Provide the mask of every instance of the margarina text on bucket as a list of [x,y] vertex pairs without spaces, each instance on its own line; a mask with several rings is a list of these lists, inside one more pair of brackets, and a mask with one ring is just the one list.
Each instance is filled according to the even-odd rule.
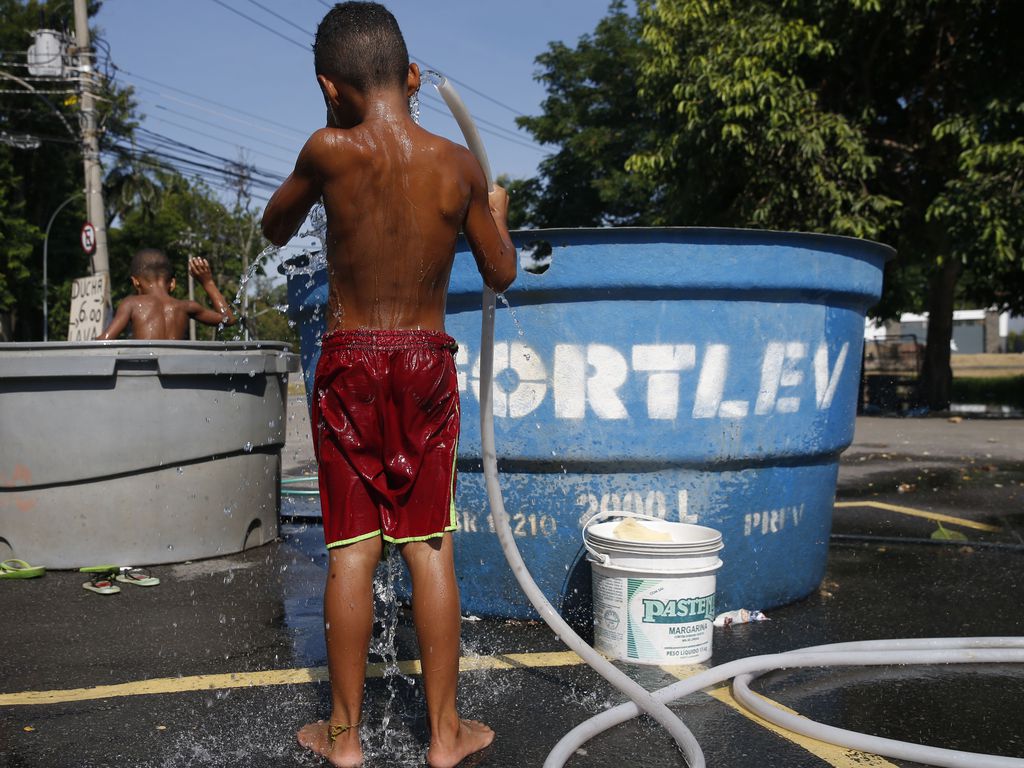
[[[613,658],[638,664],[697,663],[711,658],[715,596],[716,572],[722,563],[717,554],[723,547],[720,533],[704,526],[668,522],[652,517],[611,512],[591,521],[584,529],[584,542],[592,565],[595,648]],[[624,517],[626,522],[595,522],[610,517]],[[637,518],[647,521],[637,528]]]

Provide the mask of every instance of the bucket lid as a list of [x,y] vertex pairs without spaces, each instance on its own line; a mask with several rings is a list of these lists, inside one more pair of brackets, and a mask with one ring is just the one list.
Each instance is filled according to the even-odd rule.
[[594,547],[605,551],[626,552],[640,551],[668,555],[705,554],[720,551],[723,547],[721,532],[704,526],[660,520],[643,520],[644,526],[655,532],[666,534],[671,537],[669,541],[643,541],[620,538],[613,533],[619,522],[602,522],[587,527],[584,531],[584,538]]
[[722,567],[723,561],[719,558],[709,559],[692,568],[685,567],[677,561],[669,567],[658,567],[665,562],[648,559],[641,563],[634,563],[610,560],[603,561],[589,553],[586,559],[596,567],[609,571],[613,571],[625,573],[651,575],[656,574],[668,577],[691,577],[713,573]]

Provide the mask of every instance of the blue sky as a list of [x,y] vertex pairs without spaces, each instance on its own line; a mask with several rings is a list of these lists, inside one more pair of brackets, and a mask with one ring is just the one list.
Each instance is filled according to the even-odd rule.
[[[328,8],[318,0],[106,0],[94,22],[107,42],[121,82],[135,86],[146,129],[224,157],[236,158],[243,147],[250,162],[270,172],[285,175],[308,134],[324,124],[324,107],[313,76],[310,45],[314,28]],[[503,4],[484,0],[394,0],[387,4],[399,20],[414,60],[428,63],[468,87],[458,87],[481,129],[494,171],[520,177],[533,175],[545,151],[514,125],[515,113],[537,114],[545,92],[533,78],[536,58],[555,39],[574,45],[581,35],[591,32],[608,7],[605,0],[523,0]],[[456,126],[435,93],[422,111],[423,126],[452,138],[461,139]],[[505,106],[494,103],[469,90],[483,91]]]

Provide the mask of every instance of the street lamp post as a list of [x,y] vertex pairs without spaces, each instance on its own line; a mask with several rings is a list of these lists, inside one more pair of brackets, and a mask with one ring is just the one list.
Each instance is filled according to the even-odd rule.
[[83,194],[82,192],[77,192],[60,204],[51,216],[46,228],[43,245],[43,342],[48,341],[48,240],[51,228],[59,212],[65,207]]

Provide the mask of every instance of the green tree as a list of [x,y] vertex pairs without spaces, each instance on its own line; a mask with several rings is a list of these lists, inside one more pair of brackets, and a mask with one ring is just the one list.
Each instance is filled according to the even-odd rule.
[[878,169],[878,158],[872,155],[865,136],[851,119],[828,108],[802,75],[802,70],[828,60],[835,50],[814,23],[782,14],[777,3],[724,0],[710,4],[696,0],[675,0],[642,5],[643,37],[647,47],[640,74],[640,96],[653,106],[659,140],[651,149],[634,152],[626,166],[651,181],[658,191],[659,223],[758,227],[832,232],[863,237],[878,236],[895,206],[893,200],[871,192],[866,183]]
[[[30,278],[29,260],[35,245],[40,240],[40,231],[24,218],[24,200],[20,198],[20,180],[14,176],[9,157],[4,148],[0,148],[0,212],[0,266],[0,309],[14,307],[16,300],[16,286]],[[17,319],[15,315],[4,323],[0,320],[0,339],[7,338]]]
[[[73,81],[23,81],[27,73],[25,53],[32,42],[31,32],[43,26],[66,31],[72,6],[63,0],[44,1],[0,0],[0,81],[8,92],[0,96],[0,136],[31,136],[39,143],[33,148],[17,148],[0,140],[0,231],[5,239],[0,244],[0,290],[0,336],[13,340],[42,339],[42,263],[43,233],[57,207],[83,188],[83,169],[78,126],[78,104]],[[85,217],[83,198],[66,206],[54,221],[49,240],[48,273],[51,339],[64,338],[67,328],[67,299],[71,280],[90,272],[90,264],[79,243],[79,232]],[[134,125],[131,91],[103,81],[100,87],[99,116],[106,143],[131,136]],[[88,12],[94,16],[101,4],[91,1]]]
[[273,283],[267,276],[256,276],[253,281],[253,297],[250,301],[249,320],[248,326],[253,339],[279,341],[290,343],[294,351],[298,351],[300,342],[298,330],[293,321],[289,320],[286,313],[287,297],[287,286],[283,283]]
[[540,179],[513,182],[509,192],[515,226],[557,227],[648,224],[654,221],[649,205],[651,188],[646,179],[625,169],[629,156],[654,142],[649,112],[638,97],[636,84],[641,64],[640,20],[626,11],[622,0],[611,4],[608,16],[599,22],[593,35],[583,35],[574,49],[558,41],[536,59],[540,69],[537,78],[548,91],[541,116],[517,118],[517,122],[542,143],[557,146],[557,150],[540,163]]
[[[740,226],[832,232],[885,240],[897,246],[900,260],[888,273],[880,314],[912,309],[930,312],[928,350],[919,388],[925,403],[938,410],[949,405],[951,314],[958,300],[1021,310],[1024,303],[1022,181],[1024,170],[1024,51],[1015,38],[1024,18],[1024,3],[1008,0],[738,0],[639,0],[634,18],[617,2],[592,37],[583,37],[575,50],[556,43],[539,59],[549,94],[543,116],[522,121],[538,139],[559,145],[560,151],[541,167],[540,202],[549,206],[534,224],[641,223]],[[594,114],[603,114],[606,126],[630,125],[620,134],[628,149],[606,147],[595,160],[580,136],[602,135]],[[586,215],[558,219],[557,201],[571,192],[574,172],[584,179]],[[620,70],[592,67],[596,47],[624,60]],[[615,107],[594,113],[595,92],[615,101]],[[627,71],[639,87],[624,89],[617,78]],[[625,38],[617,39],[605,25],[610,19]],[[603,186],[590,175],[606,174]]]
[[836,49],[830,65],[815,75],[824,100],[834,109],[855,117],[881,162],[871,186],[902,203],[898,223],[888,236],[900,253],[898,268],[888,282],[883,310],[915,309],[929,312],[926,358],[920,385],[922,399],[934,409],[946,408],[950,399],[950,346],[953,308],[961,303],[1024,311],[1022,184],[1024,177],[1024,55],[1016,34],[1024,20],[1024,5],[1014,0],[862,0],[846,3],[831,0],[796,0],[788,8],[819,26]]

